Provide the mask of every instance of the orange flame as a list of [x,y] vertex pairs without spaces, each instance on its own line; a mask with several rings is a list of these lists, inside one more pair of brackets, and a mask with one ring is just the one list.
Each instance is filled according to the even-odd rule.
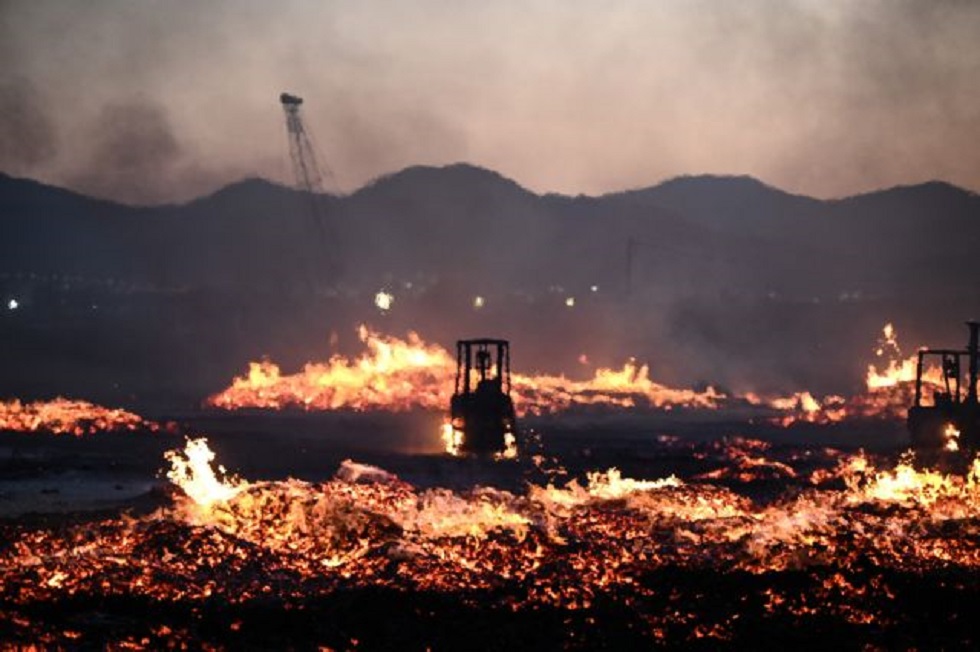
[[[701,391],[668,387],[649,378],[649,367],[630,359],[620,369],[598,368],[591,379],[581,381],[548,374],[513,374],[513,399],[518,415],[552,414],[589,406],[619,409],[650,408],[669,410],[674,408],[717,409],[738,400],[780,413],[771,422],[786,427],[799,423],[830,424],[852,419],[901,419],[912,401],[917,357],[903,358],[895,326],[886,323],[874,354],[885,361],[883,366],[868,365],[865,392],[849,397],[834,395],[818,397],[805,390],[783,397],[761,396],[751,392],[730,397],[711,387]],[[380,334],[361,325],[358,332],[368,351],[355,360],[336,355],[325,363],[309,363],[297,374],[284,374],[273,362],[252,362],[247,375],[235,378],[229,388],[207,399],[209,404],[224,409],[246,408],[328,410],[346,409],[403,411],[418,408],[442,411],[448,405],[455,379],[455,360],[444,348],[426,343],[413,332],[405,340]],[[923,372],[924,390],[941,388],[942,370],[932,366]],[[442,438],[448,452],[458,451],[460,444],[444,431]]]
[[160,425],[145,420],[135,414],[119,408],[107,408],[84,401],[58,397],[52,400],[23,403],[16,399],[0,402],[0,430],[23,432],[44,432],[82,436],[101,431],[113,431],[158,430]]
[[[789,397],[768,400],[769,407],[790,412],[775,421],[785,427],[800,422],[827,424],[855,418],[902,419],[913,400],[917,361],[917,356],[904,357],[898,342],[897,331],[890,322],[882,328],[882,335],[874,352],[877,357],[887,359],[887,363],[881,370],[874,364],[868,365],[865,381],[866,389],[864,393],[845,398],[833,395],[818,399],[805,391]],[[941,368],[934,366],[923,369],[922,382],[924,391],[941,391],[943,382]],[[753,396],[750,402],[767,402],[759,397]]]
[[[268,361],[250,363],[248,375],[233,378],[231,386],[207,400],[210,405],[226,409],[256,408],[279,409],[290,407],[312,410],[372,410],[446,409],[453,390],[456,367],[454,358],[442,347],[425,343],[416,333],[409,333],[406,340],[380,334],[362,325],[358,333],[368,350],[355,360],[336,355],[325,363],[309,363],[297,374],[283,374],[278,366]],[[514,374],[512,379],[515,407],[519,414],[539,414],[559,412],[577,406],[600,405],[616,407],[631,407],[641,404],[667,409],[674,407],[715,408],[725,396],[712,388],[699,392],[687,389],[674,389],[650,380],[648,367],[630,360],[619,370],[599,368],[591,380],[575,381],[562,376]]]
[[[844,623],[882,623],[902,603],[893,599],[894,578],[922,577],[931,572],[972,582],[980,568],[980,544],[975,531],[980,514],[980,457],[964,477],[916,468],[908,458],[889,470],[879,467],[863,454],[827,458],[833,487],[786,484],[784,492],[759,501],[697,478],[633,479],[615,469],[587,474],[585,485],[572,481],[561,487],[531,485],[523,495],[480,486],[466,490],[420,489],[379,468],[346,460],[333,479],[321,483],[245,481],[223,478],[205,441],[197,440],[170,454],[171,478],[182,490],[154,514],[54,526],[4,523],[4,546],[0,546],[0,593],[5,605],[0,622],[24,634],[50,633],[39,606],[110,596],[120,601],[139,595],[140,604],[246,606],[312,599],[354,589],[430,592],[492,602],[511,611],[557,608],[570,612],[616,601],[631,605],[669,598],[668,609],[648,610],[655,638],[662,627],[686,626],[687,642],[706,636],[725,639],[712,621],[690,622],[710,615],[692,610],[690,592],[671,599],[660,582],[647,581],[664,570],[672,578],[687,570],[710,578],[755,577],[748,588],[761,592],[765,613],[827,618]],[[753,440],[732,440],[717,450],[726,459],[765,458],[771,451]],[[158,630],[167,640],[193,640],[193,634],[170,621]],[[71,643],[82,635],[72,628],[44,641]],[[741,618],[745,606],[738,602],[724,618]]]

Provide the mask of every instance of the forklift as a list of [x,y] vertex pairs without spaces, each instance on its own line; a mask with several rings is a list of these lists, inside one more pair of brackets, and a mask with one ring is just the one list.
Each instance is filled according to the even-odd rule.
[[516,417],[511,395],[510,362],[509,341],[493,339],[473,339],[457,341],[457,366],[455,388],[450,407],[453,436],[460,444],[460,452],[478,456],[491,456],[504,453],[508,440],[516,442]]
[[[913,406],[908,411],[907,423],[913,448],[922,451],[974,451],[980,448],[980,405],[978,401],[978,349],[980,345],[980,323],[968,320],[969,340],[966,349],[920,349],[918,355]],[[927,397],[923,390],[923,371],[926,359],[939,359],[943,383]],[[966,369],[965,388],[962,372]]]

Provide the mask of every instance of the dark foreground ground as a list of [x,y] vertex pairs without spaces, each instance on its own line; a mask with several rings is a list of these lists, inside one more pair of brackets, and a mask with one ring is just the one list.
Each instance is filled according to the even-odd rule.
[[[560,525],[560,543],[535,528],[519,537],[502,530],[479,542],[459,539],[408,558],[395,551],[389,521],[371,516],[349,540],[372,540],[371,551],[342,568],[310,571],[307,561],[318,553],[271,551],[258,540],[167,520],[139,520],[174,501],[174,489],[160,475],[164,451],[182,446],[182,434],[108,433],[82,438],[2,433],[0,452],[0,557],[6,570],[0,581],[0,639],[5,647],[30,644],[69,648],[160,648],[173,645],[244,649],[359,649],[442,650],[717,648],[977,649],[980,580],[975,549],[980,523],[971,513],[955,521],[926,521],[919,512],[891,505],[864,504],[841,511],[837,519],[812,538],[767,548],[765,563],[745,563],[745,541],[658,516],[658,506],[641,509],[619,500],[582,509]],[[814,471],[833,468],[849,452],[841,430],[812,427],[795,433],[811,443],[788,442],[789,433],[770,433],[725,423],[540,421],[526,445],[538,461],[497,462],[451,459],[437,452],[438,415],[196,415],[181,422],[185,434],[207,434],[220,463],[249,480],[330,480],[341,461],[349,457],[390,470],[417,490],[445,486],[467,497],[478,485],[524,494],[529,484],[563,483],[588,471],[619,467],[625,476],[650,479],[675,474],[695,488],[661,509],[684,509],[715,500],[752,502],[748,525],[811,486]],[[888,539],[888,530],[904,520],[920,519],[908,530],[931,546],[949,545],[961,557],[902,563],[902,543]],[[900,427],[879,424],[856,429],[853,440],[875,448],[873,459],[891,465],[902,447]],[[51,568],[79,568],[85,581],[60,580]],[[773,444],[764,449],[735,436],[772,434]],[[29,569],[10,562],[26,549],[36,554]],[[747,456],[771,461],[739,476]],[[629,579],[606,585],[604,565]],[[63,566],[59,556],[78,558],[77,566]],[[872,529],[880,527],[882,542],[876,547]],[[843,483],[831,478],[828,489],[843,489]],[[337,536],[334,529],[309,536]],[[123,513],[138,520],[125,525]]]

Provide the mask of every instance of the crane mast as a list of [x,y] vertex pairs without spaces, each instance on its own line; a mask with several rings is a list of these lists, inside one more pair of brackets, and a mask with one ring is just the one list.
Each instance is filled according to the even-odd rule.
[[[302,118],[300,110],[303,98],[284,92],[280,96],[280,101],[285,114],[290,156],[292,164],[295,188],[305,194],[308,204],[309,217],[314,229],[319,252],[325,262],[325,269],[319,269],[332,276],[339,271],[336,262],[330,253],[336,239],[329,236],[320,195],[324,193],[324,177],[311,136]],[[311,260],[310,283],[314,290],[320,285],[315,278],[320,275],[315,270],[321,267]]]

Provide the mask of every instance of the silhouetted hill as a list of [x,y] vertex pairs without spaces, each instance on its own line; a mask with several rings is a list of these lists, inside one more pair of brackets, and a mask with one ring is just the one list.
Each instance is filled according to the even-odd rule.
[[822,202],[812,198],[787,193],[748,176],[725,176],[703,175],[678,177],[649,188],[607,195],[607,199],[617,202],[631,202],[670,209],[701,223],[728,230],[757,231],[778,226],[780,220],[802,220],[815,214]]
[[0,177],[0,231],[4,270],[113,276],[162,287],[273,287],[295,284],[297,274],[320,274],[322,258],[342,258],[347,284],[375,286],[387,278],[429,277],[498,290],[599,284],[625,290],[627,241],[635,241],[632,273],[657,296],[731,291],[744,294],[834,295],[855,290],[878,295],[930,288],[964,286],[980,236],[980,197],[942,182],[895,188],[834,201],[823,201],[783,192],[749,177],[685,176],[649,188],[592,198],[537,195],[494,172],[469,165],[414,167],[379,179],[347,197],[316,197],[326,221],[328,242],[324,244],[310,215],[310,199],[299,192],[259,179],[248,179],[186,204],[137,209],[94,199],[27,180]]
[[33,180],[8,176],[0,172],[0,216],[20,216],[28,218],[33,215],[43,214],[68,213],[73,216],[90,215],[100,211],[125,211],[127,207],[107,201],[91,198],[72,191],[43,184]]
[[[415,328],[445,344],[465,334],[513,336],[525,344],[525,364],[551,368],[582,353],[615,364],[626,353],[652,360],[656,375],[677,382],[719,382],[747,386],[840,388],[834,383],[860,379],[869,340],[885,320],[896,321],[912,342],[959,340],[959,319],[980,313],[980,291],[974,281],[975,253],[980,242],[980,196],[941,182],[894,188],[829,202],[790,194],[747,177],[683,176],[648,188],[596,197],[537,194],[494,172],[466,164],[442,167],[414,167],[380,178],[349,196],[311,196],[259,179],[247,179],[185,204],[140,208],[100,201],[28,180],[0,176],[0,290],[34,304],[77,306],[44,322],[70,349],[80,327],[108,348],[124,345],[102,329],[119,329],[159,345],[161,360],[141,363],[146,370],[162,364],[176,379],[184,368],[206,363],[192,358],[202,345],[228,365],[269,352],[298,363],[321,345],[330,329],[348,332],[356,321],[384,319],[388,330]],[[396,308],[382,316],[373,308],[374,293],[383,288],[396,294]],[[116,312],[92,322],[88,310],[114,303]],[[229,368],[220,365],[199,377],[225,378]],[[126,365],[138,355],[128,348],[114,364]],[[49,342],[34,347],[51,355],[63,345]],[[341,263],[342,276],[331,276],[330,261]],[[487,300],[483,310],[472,307],[477,294]],[[324,221],[318,226],[311,209],[314,205]]]

